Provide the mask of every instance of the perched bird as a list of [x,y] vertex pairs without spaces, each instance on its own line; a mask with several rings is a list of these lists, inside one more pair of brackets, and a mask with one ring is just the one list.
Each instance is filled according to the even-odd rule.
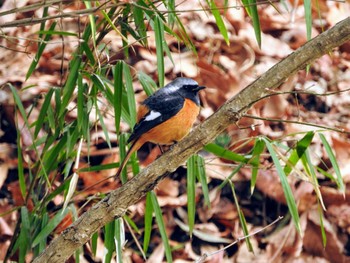
[[131,145],[124,159],[121,163],[115,177],[118,177],[124,168],[132,153],[138,150],[145,142],[151,142],[160,145],[171,145],[181,140],[188,134],[194,123],[199,113],[200,107],[199,91],[205,88],[204,86],[199,86],[197,82],[189,78],[185,78],[181,77],[176,79],[157,91],[141,103],[138,109],[137,116],[137,123],[134,128],[132,133],[128,140]]

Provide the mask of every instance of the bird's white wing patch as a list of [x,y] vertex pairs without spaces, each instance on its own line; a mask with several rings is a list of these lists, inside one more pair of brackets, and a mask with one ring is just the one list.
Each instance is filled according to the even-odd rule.
[[145,118],[144,120],[146,121],[150,121],[155,119],[161,116],[161,113],[156,111],[154,111],[152,110]]

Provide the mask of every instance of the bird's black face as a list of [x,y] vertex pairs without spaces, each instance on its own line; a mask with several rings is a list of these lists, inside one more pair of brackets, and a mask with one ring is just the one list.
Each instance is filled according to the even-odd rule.
[[196,103],[198,106],[200,103],[200,102],[198,94],[199,91],[205,88],[204,86],[200,86],[197,84],[193,84],[195,85],[184,85],[179,89],[179,93],[186,98],[190,99]]
[[194,85],[184,85],[182,88],[187,91],[196,93],[201,90],[206,88],[204,86]]

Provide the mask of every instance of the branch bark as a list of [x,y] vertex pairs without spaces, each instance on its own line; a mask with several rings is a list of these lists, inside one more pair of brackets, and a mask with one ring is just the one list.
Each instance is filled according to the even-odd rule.
[[73,252],[87,242],[96,231],[109,222],[124,215],[128,207],[138,202],[148,191],[152,190],[163,177],[174,171],[194,153],[198,152],[205,145],[210,142],[218,135],[229,125],[239,120],[240,118],[253,104],[283,83],[286,79],[318,58],[344,43],[350,40],[350,16],[310,41],[304,45],[277,64],[238,94],[225,103],[220,109],[200,125],[195,128],[192,133],[177,144],[169,151],[164,154],[150,165],[144,169],[135,177],[119,188],[113,191],[105,198],[95,205],[64,231],[34,260],[35,263],[48,262],[63,262],[71,256]]

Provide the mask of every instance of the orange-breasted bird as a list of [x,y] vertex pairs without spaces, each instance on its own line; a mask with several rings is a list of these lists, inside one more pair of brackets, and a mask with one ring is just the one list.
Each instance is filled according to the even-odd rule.
[[160,145],[171,145],[181,140],[188,134],[194,123],[200,111],[200,101],[198,92],[206,87],[200,86],[193,79],[180,77],[176,79],[157,91],[141,103],[138,109],[137,116],[137,123],[134,128],[132,133],[128,140],[131,145],[124,159],[121,163],[115,177],[118,177],[124,168],[132,153],[138,150],[145,142],[151,142]]

